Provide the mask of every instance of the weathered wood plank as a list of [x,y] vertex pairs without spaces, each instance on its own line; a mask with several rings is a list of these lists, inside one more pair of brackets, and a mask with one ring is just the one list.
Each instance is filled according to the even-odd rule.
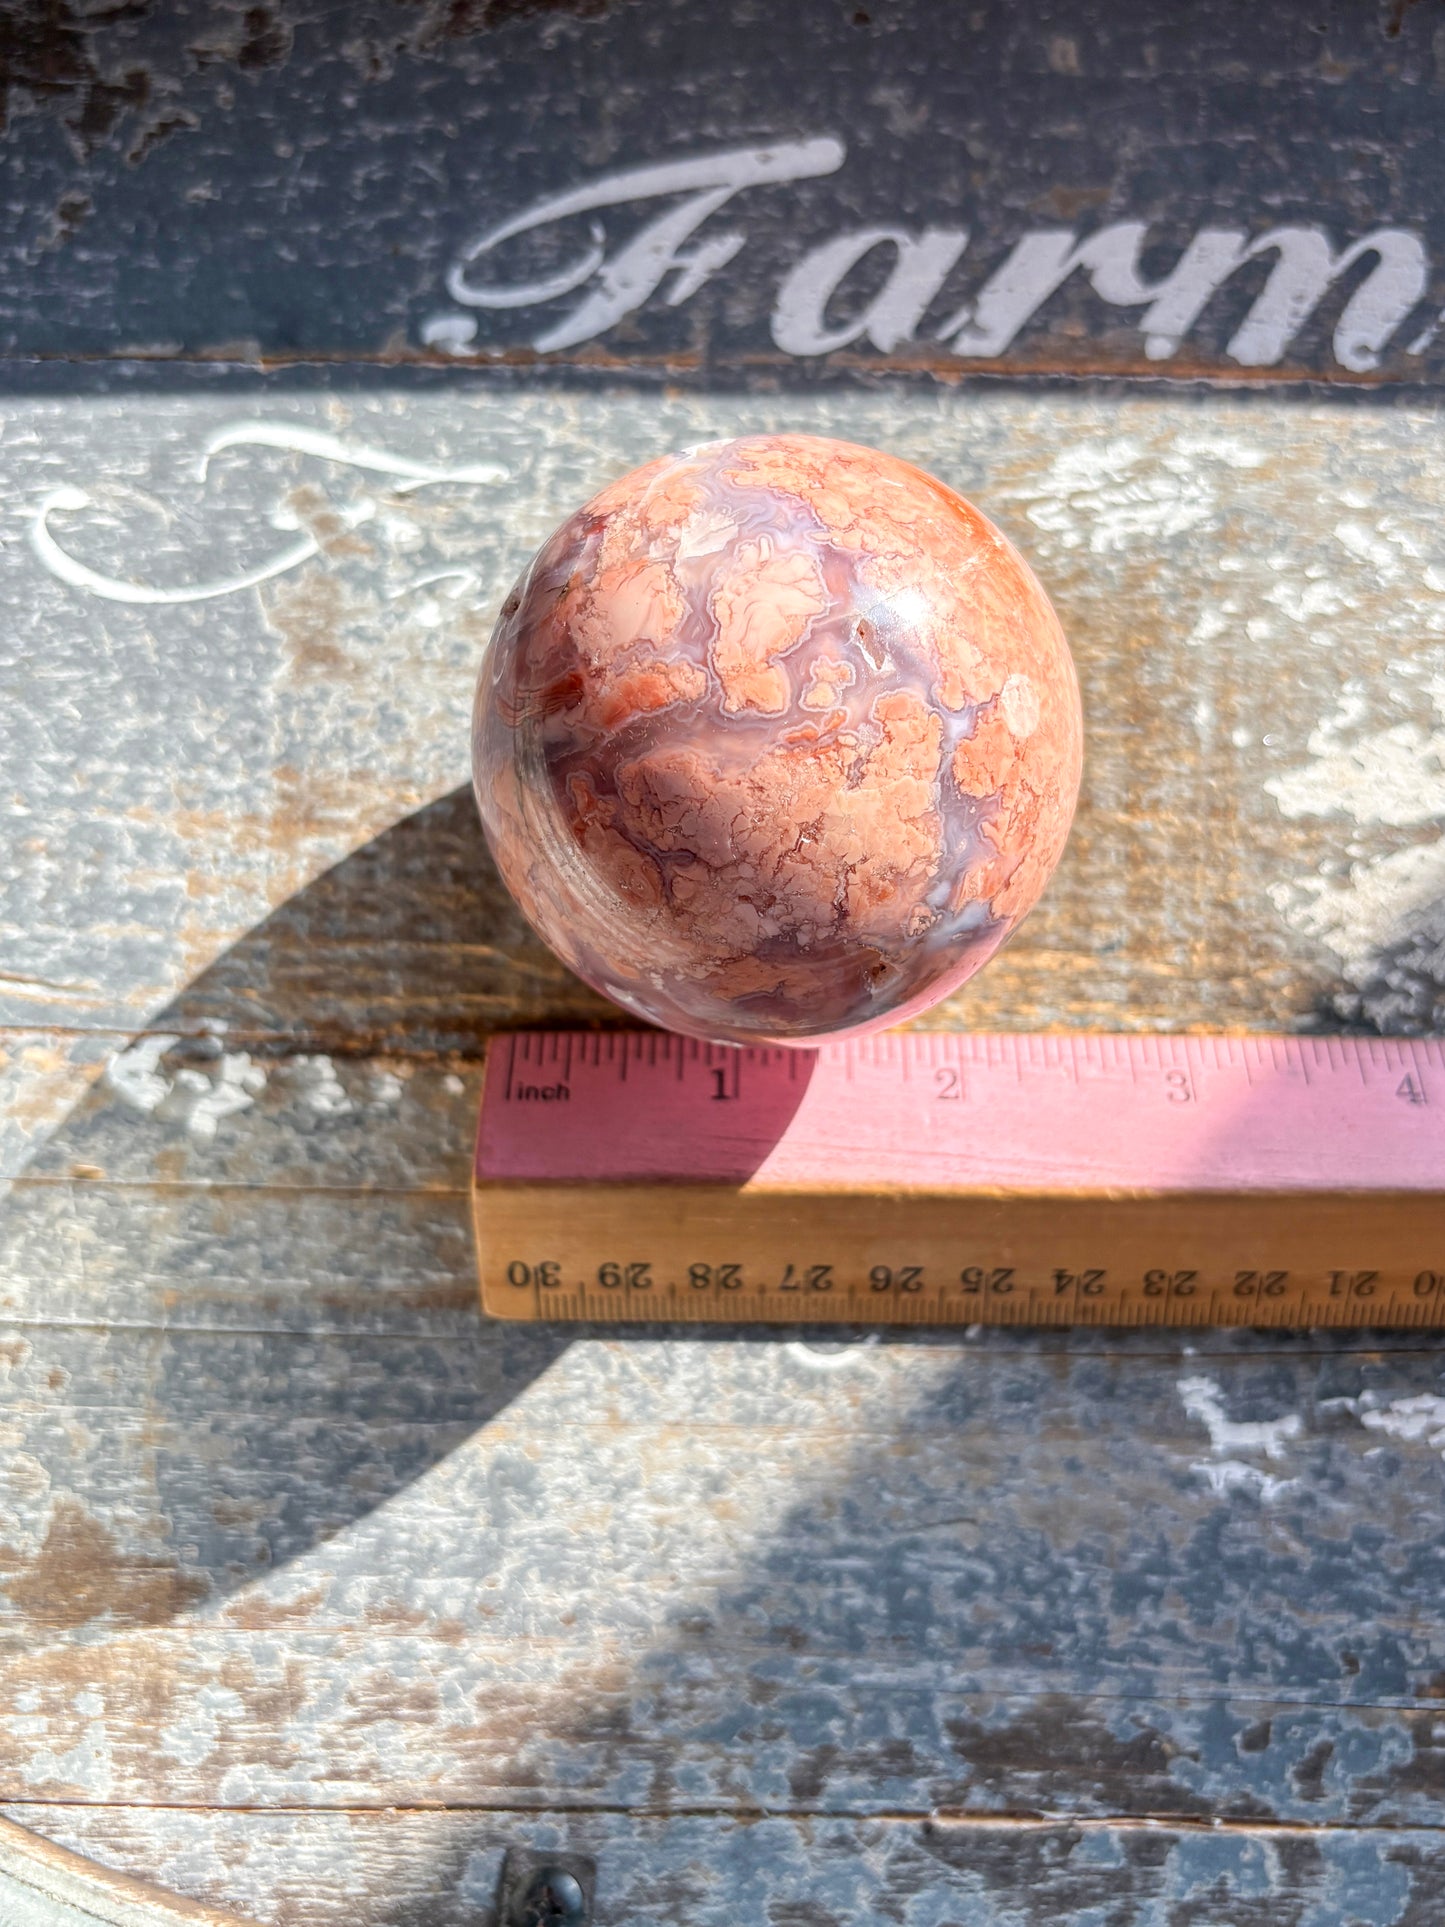
[[724,1340],[580,1341],[549,1353],[525,1330],[485,1327],[469,1345],[31,1329],[10,1339],[0,1713],[5,1796],[261,1804],[677,1804],[814,1811],[992,1809],[1436,1823],[1445,1805],[1441,1694],[1438,1353],[1050,1356],[1016,1335],[980,1346],[915,1340],[841,1349]]
[[[1433,8],[1393,4],[1269,12],[1062,0],[1042,22],[996,0],[959,10],[900,0],[875,8],[813,4],[765,15],[747,1],[652,0],[650,6],[361,3],[321,11],[287,0],[238,14],[221,0],[186,5],[32,9],[21,14],[7,51],[6,165],[17,181],[0,234],[11,268],[0,310],[0,349],[16,355],[199,359],[474,360],[515,368],[549,355],[577,374],[767,382],[896,370],[1055,370],[1367,381],[1440,379],[1442,100],[1445,66]],[[1334,255],[1383,225],[1397,237],[1365,304],[1346,305],[1372,268]],[[549,199],[596,188],[607,239],[590,255],[585,219],[544,218]],[[1279,226],[1291,227],[1294,300],[1261,300]],[[903,263],[857,242],[881,228],[911,250]],[[891,267],[900,281],[889,309],[874,304]],[[524,230],[507,247],[485,242],[512,221]]]
[[[244,570],[306,532],[318,551],[252,591],[132,606],[60,580],[23,538],[0,549],[7,605],[0,784],[15,826],[0,891],[9,1188],[1,1217],[0,1792],[121,1838],[117,1802],[525,1806],[543,1829],[565,1808],[657,1807],[650,1820],[588,1813],[579,1826],[654,1828],[657,1909],[687,1900],[666,1869],[714,1867],[713,1904],[737,1919],[758,1808],[782,1810],[776,1921],[808,1920],[785,1871],[853,1867],[827,1908],[836,1919],[1076,1912],[1123,1892],[1141,1917],[1319,1919],[1360,1891],[1419,1918],[1436,1864],[1402,1834],[1326,1836],[1317,1826],[1439,1826],[1441,1351],[1436,1338],[1048,1335],[818,1347],[784,1336],[503,1332],[478,1322],[464,1192],[481,1039],[496,1023],[605,1017],[521,929],[486,864],[462,782],[469,687],[492,609],[529,546],[595,480],[659,448],[747,425],[796,425],[886,443],[977,495],[1034,553],[1076,640],[1092,727],[1089,787],[1070,859],[1040,916],[941,1023],[1437,1027],[1445,581],[1436,413],[1011,395],[577,398],[472,390],[26,400],[7,410],[4,470],[24,501],[83,484],[93,507],[55,512],[51,533],[92,569],[176,586]],[[349,1828],[393,1823],[318,1811],[294,1879],[269,1828],[313,1823],[275,1813],[134,1819],[137,1864],[193,1893],[228,1892],[215,1864],[243,1866],[257,1913],[419,1919],[441,1836],[401,1832],[353,1891]],[[1039,1833],[1037,1860],[979,1847],[997,1877],[959,1890],[915,1829],[933,1808],[1186,1820],[1222,1814],[1302,1827],[1307,1848],[1252,1844],[1222,1871],[1180,1830],[1127,1888],[1151,1831]],[[244,412],[453,467],[498,457],[514,479],[401,491],[356,465],[270,444],[221,451],[198,489],[200,451]],[[894,1877],[882,1810],[909,1815],[908,1871]],[[1095,1854],[1113,1858],[1093,1887],[1059,1879]],[[177,1045],[127,1049],[147,1023]]]
[[[497,602],[539,537],[593,485],[663,448],[745,428],[794,426],[888,445],[977,497],[1036,559],[1076,644],[1091,722],[1089,780],[1070,857],[1039,917],[941,1024],[1440,1028],[1445,619],[1439,411],[840,386],[778,397],[758,385],[903,365],[1435,380],[1442,369],[1440,34],[1421,7],[1327,22],[1069,3],[1044,25],[1005,7],[815,11],[767,22],[768,61],[738,64],[740,8],[460,8],[40,10],[6,41],[7,277],[0,349],[176,357],[173,377],[8,365],[1,475],[20,512],[2,545],[0,939],[0,1311],[0,1793],[56,1837],[267,1919],[486,1922],[504,1845],[560,1839],[600,1855],[603,1921],[1115,1921],[1422,1922],[1438,1913],[1445,1778],[1438,1534],[1445,1418],[1438,1340],[1004,1334],[831,1348],[787,1338],[498,1331],[477,1321],[464,1196],[480,1042],[499,1023],[616,1021],[524,931],[487,861],[463,784],[469,687]],[[740,192],[690,244],[744,243],[563,346],[572,387],[251,384],[248,394],[189,383],[195,356],[526,360],[589,291],[495,312],[443,288],[474,237],[544,195],[649,162],[732,152],[761,137],[838,142],[834,171]],[[807,300],[780,326],[782,282],[819,242],[881,223],[972,230],[909,343],[868,338],[871,264],[831,308],[832,360],[807,356]],[[1287,225],[1315,309],[1249,361],[1272,261],[1255,259],[1168,340],[1124,283],[1167,275],[1200,227]],[[1018,242],[1046,231],[1095,251],[988,355],[984,288]],[[473,284],[560,265],[570,236],[552,229],[476,263]],[[612,257],[663,204],[618,192],[604,211]],[[1328,252],[1385,224],[1386,249],[1336,273]],[[607,391],[605,368],[643,385],[676,373],[692,393]],[[559,100],[605,132],[558,136]],[[730,365],[752,394],[699,385]],[[1363,340],[1361,286],[1386,321]],[[680,75],[664,100],[634,69]]]
[[366,1201],[341,1191],[182,1188],[135,1193],[104,1185],[15,1186],[5,1204],[0,1309],[6,1317],[142,1325],[187,1323],[255,1328],[463,1331],[476,1320],[476,1287],[465,1196],[382,1192]]
[[1080,660],[1089,729],[1088,775],[1074,843],[1051,893],[1018,942],[936,1020],[987,1027],[1253,1025],[1364,1021],[1395,1029],[1433,1025],[1437,698],[1445,672],[1445,559],[1438,554],[1439,440],[1431,412],[1218,404],[1204,417],[1183,400],[841,394],[785,400],[567,398],[477,389],[445,399],[422,393],[326,400],[276,394],[254,404],[279,422],[381,445],[445,467],[496,455],[512,473],[507,486],[448,483],[401,496],[356,466],[270,447],[224,450],[204,490],[192,478],[197,455],[239,412],[217,397],[20,403],[6,478],[27,503],[60,483],[99,490],[113,527],[91,510],[57,513],[52,534],[92,569],[192,585],[278,553],[268,515],[284,508],[321,550],[259,589],[177,606],[126,607],[55,579],[22,541],[0,554],[14,625],[1,691],[14,718],[5,767],[32,850],[6,883],[0,1017],[14,1025],[133,1031],[146,1021],[306,1040],[320,1048],[476,1049],[498,1020],[591,1019],[601,1013],[521,931],[487,870],[465,799],[422,810],[464,777],[469,691],[492,611],[530,547],[589,486],[655,450],[744,426],[790,425],[885,443],[974,495],[1027,547],[1056,598]]
[[[304,1636],[287,1629],[283,1604],[224,1635],[109,1638],[104,1645],[53,1646],[4,1667],[4,1692],[25,1710],[5,1722],[26,1752],[0,1783],[0,1799],[275,1809],[495,1805],[542,1813],[620,1810],[855,1815],[948,1813],[1394,1827],[1439,1824],[1445,1778],[1438,1706],[1324,1707],[1264,1697],[954,1690],[942,1666],[887,1664],[868,1654],[792,1666],[768,1656],[653,1654],[634,1669],[626,1642],[569,1662],[547,1639],[454,1655],[446,1638]],[[304,1621],[308,1597],[298,1592],[289,1616]]]
[[0,1821],[0,1913],[8,1927],[243,1927],[232,1915],[172,1895],[61,1848],[13,1822]]
[[68,1844],[119,1867],[150,1870],[260,1921],[327,1927],[495,1927],[494,1901],[503,1854],[512,1844],[593,1854],[598,1861],[597,1927],[733,1927],[742,1920],[778,1927],[864,1927],[881,1919],[919,1927],[1044,1927],[1103,1919],[1120,1927],[1227,1922],[1233,1927],[1310,1927],[1317,1922],[1369,1922],[1371,1927],[1426,1927],[1437,1918],[1445,1845],[1435,1831],[1351,1832],[1062,1823],[952,1824],[929,1820],[568,1814],[542,1818],[521,1811],[343,1815],[212,1813],[55,1807],[9,1808]]
[[[475,1058],[433,1061],[408,1055],[376,1056],[357,1049],[343,1056],[277,1047],[273,1039],[248,1050],[242,1038],[157,1031],[139,1039],[87,1037],[94,1081],[59,1125],[37,1135],[23,1170],[22,1185],[103,1183],[127,1188],[325,1190],[453,1194],[468,1188],[483,1065]],[[47,1047],[62,1061],[69,1041],[63,1033],[34,1034],[24,1042],[41,1060]]]
[[[160,1033],[111,1051],[87,1097],[36,1151],[23,1176],[13,1181],[0,1233],[0,1291],[9,1279],[11,1317],[51,1322],[92,1317],[97,1291],[125,1276],[126,1323],[436,1332],[439,1319],[471,1325],[475,1285],[459,1204],[466,1184],[481,1066],[461,1059],[454,1068],[406,1057],[334,1059],[327,1054],[270,1055],[229,1048],[225,1039]],[[252,1262],[257,1245],[265,1245],[265,1264]]]
[[71,1116],[103,1073],[107,1059],[130,1039],[85,1032],[0,1028],[0,1200],[7,1176],[26,1167],[59,1124]]
[[[103,1054],[94,1083],[63,1123],[40,1135],[0,1214],[0,1300],[8,1317],[21,1323],[108,1322],[131,1329],[152,1326],[410,1334],[472,1333],[477,1314],[466,1188],[480,1072],[476,1061],[267,1054],[212,1037],[178,1039],[169,1050],[163,1032],[132,1045],[116,1038]],[[68,1064],[63,1037],[48,1051],[36,1039],[27,1047],[42,1061]],[[1161,1340],[1172,1356],[1180,1340]]]

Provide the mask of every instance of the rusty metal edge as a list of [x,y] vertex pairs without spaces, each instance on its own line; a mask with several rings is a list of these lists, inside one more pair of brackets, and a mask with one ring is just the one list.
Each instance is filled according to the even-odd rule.
[[86,1927],[101,1922],[104,1927],[250,1927],[240,1916],[185,1899],[106,1868],[49,1841],[0,1816],[0,1922],[6,1927]]

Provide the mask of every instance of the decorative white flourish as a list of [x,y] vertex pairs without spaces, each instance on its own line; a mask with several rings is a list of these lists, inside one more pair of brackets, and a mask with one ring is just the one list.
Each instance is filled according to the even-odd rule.
[[[320,552],[316,537],[304,535],[249,571],[173,588],[164,588],[129,579],[110,576],[89,567],[61,545],[50,528],[51,516],[84,510],[92,498],[79,487],[64,485],[49,491],[38,503],[28,528],[32,547],[41,564],[66,585],[105,600],[134,605],[179,605],[214,599],[252,588],[301,566]],[[217,430],[204,445],[197,467],[197,478],[204,485],[214,456],[230,448],[255,446],[295,453],[392,477],[396,494],[441,484],[492,485],[509,479],[509,470],[493,462],[444,467],[421,463],[368,443],[346,441],[327,433],[286,422],[242,421]]]
[[835,1345],[810,1343],[806,1341],[791,1341],[783,1348],[798,1364],[811,1371],[824,1373],[853,1369],[870,1361],[867,1348],[878,1345],[881,1335],[875,1331],[854,1342],[847,1341]]
[[208,439],[198,466],[200,480],[206,480],[212,458],[224,450],[239,446],[262,446],[314,456],[344,466],[357,467],[398,478],[396,492],[403,493],[434,484],[494,484],[509,480],[509,471],[500,464],[490,462],[444,467],[420,463],[377,446],[349,441],[296,424],[247,420],[219,430]]
[[1213,1463],[1197,1463],[1191,1468],[1202,1477],[1216,1498],[1225,1498],[1236,1492],[1252,1493],[1268,1505],[1284,1494],[1297,1488],[1299,1480],[1279,1478],[1241,1461],[1231,1459]]
[[69,586],[108,601],[140,605],[174,605],[208,600],[251,588],[300,565],[318,554],[318,545],[313,537],[305,537],[251,571],[171,590],[104,575],[79,561],[60,546],[49,529],[49,518],[53,513],[84,510],[92,499],[83,489],[65,485],[46,494],[38,505],[30,526],[31,544],[41,564]]
[[1271,1420],[1236,1422],[1229,1419],[1224,1407],[1222,1389],[1216,1382],[1204,1376],[1197,1375],[1180,1379],[1178,1387],[1187,1414],[1204,1424],[1209,1434],[1211,1450],[1216,1453],[1258,1452],[1276,1462],[1285,1456],[1287,1443],[1299,1437],[1304,1427],[1300,1414],[1292,1413]]
[[1322,1402],[1322,1407],[1347,1411],[1358,1417],[1365,1428],[1408,1443],[1423,1443],[1445,1456],[1445,1398],[1435,1393],[1423,1393],[1396,1397],[1384,1403],[1375,1391],[1367,1391],[1357,1397],[1338,1397]]

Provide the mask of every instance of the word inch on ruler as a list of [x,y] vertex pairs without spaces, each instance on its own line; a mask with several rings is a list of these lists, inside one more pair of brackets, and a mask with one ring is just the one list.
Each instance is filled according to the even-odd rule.
[[627,1321],[1428,1326],[1445,1323],[1445,1049],[1438,1041],[1323,1038],[896,1033],[810,1050],[734,1049],[658,1033],[518,1032],[490,1046],[480,1119],[473,1195],[483,1307],[502,1318]]

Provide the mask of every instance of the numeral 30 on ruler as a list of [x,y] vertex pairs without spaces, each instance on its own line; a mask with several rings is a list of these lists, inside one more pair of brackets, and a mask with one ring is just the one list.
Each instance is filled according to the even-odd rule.
[[483,1306],[498,1317],[603,1320],[1424,1325],[1445,1323],[1445,1051],[1438,1042],[1343,1039],[895,1034],[810,1051],[725,1049],[663,1034],[527,1033],[496,1039],[489,1052],[476,1155],[474,1202]]

